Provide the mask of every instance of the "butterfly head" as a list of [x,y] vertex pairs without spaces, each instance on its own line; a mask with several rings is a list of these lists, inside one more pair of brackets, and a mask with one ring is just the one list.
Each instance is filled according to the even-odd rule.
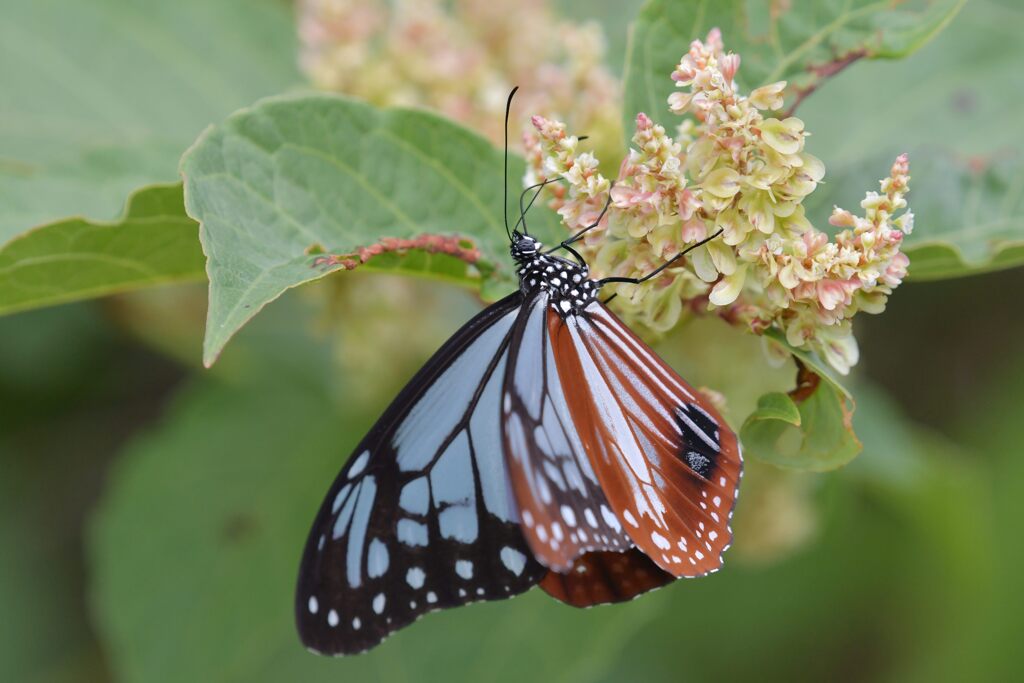
[[542,245],[539,241],[532,237],[521,233],[517,230],[512,232],[512,242],[510,248],[510,252],[514,260],[519,263],[524,263],[533,260],[539,253]]

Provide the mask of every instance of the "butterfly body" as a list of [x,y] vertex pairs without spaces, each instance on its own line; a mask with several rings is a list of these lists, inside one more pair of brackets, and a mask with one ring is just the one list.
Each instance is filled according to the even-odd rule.
[[600,283],[589,278],[589,270],[586,265],[573,262],[568,259],[542,252],[541,243],[528,235],[523,235],[515,232],[510,250],[512,256],[519,267],[517,271],[520,282],[520,289],[524,295],[528,296],[538,291],[546,291],[549,295],[550,306],[562,316],[579,314],[596,299],[600,289]]

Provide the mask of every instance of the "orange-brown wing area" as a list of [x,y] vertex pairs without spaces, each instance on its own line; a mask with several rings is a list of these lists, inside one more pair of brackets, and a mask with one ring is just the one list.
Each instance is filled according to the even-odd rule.
[[605,307],[594,302],[583,315],[549,318],[549,335],[574,424],[609,503],[636,546],[649,556],[659,567],[677,577],[700,576],[717,570],[731,541],[730,521],[743,469],[738,440],[712,405],[695,391]]
[[547,568],[557,571],[569,571],[577,557],[589,551],[626,551],[633,544],[610,507],[573,424],[557,371],[552,348],[547,338],[548,316],[558,316],[549,308],[547,292],[541,292],[526,304],[513,329],[502,402],[502,423],[509,480],[519,508],[523,532],[536,559]]
[[551,596],[567,604],[577,607],[584,607],[630,600],[643,593],[663,586],[677,578],[661,569],[649,557],[635,547],[625,552],[591,552],[578,557],[570,570],[564,573],[549,571],[539,584]]

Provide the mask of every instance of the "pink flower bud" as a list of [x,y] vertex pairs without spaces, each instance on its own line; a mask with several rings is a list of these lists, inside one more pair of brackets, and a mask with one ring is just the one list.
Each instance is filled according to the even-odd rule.
[[855,224],[855,218],[852,213],[844,209],[838,207],[834,207],[833,212],[829,219],[830,224],[837,227],[853,227]]
[[740,64],[740,55],[732,54],[724,56],[720,63],[720,67],[722,74],[725,78],[727,83],[731,83],[733,81]]

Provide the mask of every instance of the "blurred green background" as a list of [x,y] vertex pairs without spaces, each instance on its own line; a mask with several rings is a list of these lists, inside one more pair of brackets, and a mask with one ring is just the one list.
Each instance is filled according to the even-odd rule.
[[[1018,641],[1024,630],[1024,550],[1024,362],[1023,269],[933,283],[906,282],[893,296],[886,314],[857,321],[864,356],[851,383],[858,405],[855,422],[865,450],[850,466],[828,474],[792,474],[752,462],[737,514],[737,538],[723,571],[707,579],[680,582],[629,604],[577,611],[534,591],[520,598],[432,615],[364,656],[336,661],[310,655],[300,646],[292,625],[291,601],[300,550],[320,497],[365,429],[430,352],[480,305],[474,294],[442,284],[356,273],[289,292],[241,332],[212,371],[199,367],[206,290],[199,284],[181,285],[0,317],[0,681],[613,681],[822,680],[861,681],[1009,680],[1020,678]],[[972,0],[936,39],[904,61],[856,63],[806,101],[799,112],[814,135],[807,148],[831,166],[854,158],[864,146],[885,153],[935,143],[969,157],[1018,155],[1024,136],[1017,122],[1024,85],[1024,9],[1011,0]],[[764,368],[757,342],[705,320],[664,339],[659,349],[696,385],[728,387],[738,410],[778,378]],[[563,15],[602,20],[615,69],[621,69],[628,20],[639,3],[565,1]],[[26,133],[9,128],[16,102],[3,98],[0,125],[9,141]],[[196,35],[189,61],[202,64],[208,44]],[[244,100],[196,117],[213,123]],[[282,2],[270,21],[291,21]],[[18,28],[0,16],[0,37]],[[83,44],[101,44],[105,36],[82,34]],[[46,21],[71,21],[54,11]]]

